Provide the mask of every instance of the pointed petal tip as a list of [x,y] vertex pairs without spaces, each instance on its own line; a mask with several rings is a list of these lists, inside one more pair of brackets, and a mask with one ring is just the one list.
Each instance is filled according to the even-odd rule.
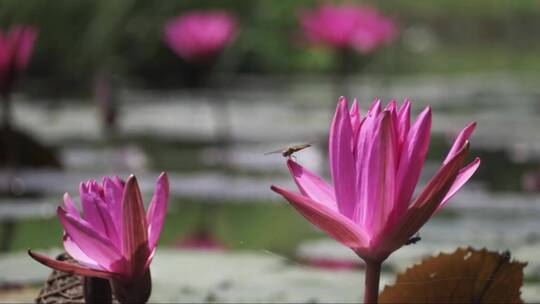
[[33,259],[38,262],[46,266],[50,266],[45,263],[46,259],[50,259],[49,258],[45,256],[38,253],[33,252],[31,248],[28,248],[27,250],[27,254]]
[[88,187],[87,186],[86,182],[82,181],[84,182],[80,182],[79,185],[79,191],[80,193],[84,193],[87,192]]
[[45,256],[43,256],[39,254],[34,252],[29,248],[27,250],[27,254],[34,260],[46,266],[50,266],[45,263],[45,260],[46,262]]
[[276,193],[281,195],[283,196],[286,191],[283,189],[277,186],[273,185],[271,185],[270,189]]
[[401,109],[410,108],[411,106],[411,102],[409,98],[404,98],[403,102],[401,106],[400,111]]
[[158,183],[160,183],[164,184],[167,188],[168,190],[169,185],[169,181],[168,176],[166,172],[161,172],[161,173],[158,178]]
[[475,131],[473,130],[475,130],[477,126],[477,122],[475,121],[471,121],[473,122],[469,123],[465,129],[469,131],[471,133]]
[[378,98],[376,98],[372,103],[369,108],[368,113],[367,111],[367,116],[380,113],[381,109],[381,100]]
[[432,116],[432,110],[430,106],[428,106],[417,116],[417,120],[419,121],[423,120],[427,120],[428,123],[431,124]]
[[381,121],[380,123],[382,124],[385,123],[389,123],[389,120],[391,120],[392,114],[392,110],[388,109],[387,109],[383,111],[381,116],[379,116],[379,117]]
[[59,216],[60,217],[65,215],[66,213],[67,215],[67,211],[61,206],[57,206],[56,211],[57,216]]
[[293,167],[295,167],[297,165],[293,160],[289,158],[290,159],[287,159],[286,163],[289,169],[293,169]]
[[475,159],[463,168],[461,169],[464,170],[471,168],[476,168],[471,170],[474,170],[473,173],[478,169],[481,163],[481,159],[478,157],[475,158]]
[[344,107],[342,106],[348,107],[348,101],[347,97],[343,96],[340,96],[338,102],[339,106]]
[[33,252],[29,247],[27,250],[28,255],[33,259],[38,262],[47,266],[48,266],[45,262],[44,264],[44,260],[48,259],[49,258],[45,256],[38,253]]
[[359,107],[358,102],[356,98],[354,98],[352,103],[350,111],[351,111],[351,116],[354,115],[358,115],[359,113]]
[[133,186],[134,187],[138,188],[138,183],[137,179],[135,175],[131,174],[126,180],[125,183],[124,187],[125,187],[124,191],[129,190],[127,189],[132,190]]

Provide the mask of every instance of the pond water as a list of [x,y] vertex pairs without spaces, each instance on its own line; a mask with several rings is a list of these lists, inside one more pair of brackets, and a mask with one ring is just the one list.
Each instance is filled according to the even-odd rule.
[[[150,198],[155,178],[164,169],[170,174],[172,201],[162,240],[163,247],[177,248],[183,239],[198,231],[207,231],[226,248],[276,256],[292,263],[302,263],[322,256],[342,260],[351,260],[350,253],[318,232],[268,189],[271,183],[294,188],[280,154],[264,154],[294,143],[312,143],[313,147],[297,153],[297,161],[321,174],[328,172],[324,146],[334,102],[327,79],[253,79],[242,88],[220,93],[220,102],[215,101],[216,92],[153,91],[129,89],[121,90],[118,136],[112,140],[103,139],[97,112],[89,100],[63,100],[52,109],[45,100],[27,100],[22,96],[15,99],[15,120],[20,128],[56,151],[63,165],[62,169],[42,168],[0,172],[0,222],[15,221],[15,234],[9,245],[10,251],[58,247],[61,230],[53,214],[63,192],[75,194],[79,181],[109,174],[126,175],[133,172],[139,177],[145,198]],[[478,121],[478,127],[472,139],[472,156],[482,157],[482,165],[478,173],[446,209],[421,230],[421,243],[409,247],[390,261],[389,275],[434,252],[470,245],[498,250],[510,249],[516,258],[529,260],[525,279],[532,283],[540,278],[540,219],[540,131],[540,88],[534,85],[536,80],[525,75],[472,75],[465,77],[351,78],[349,90],[358,93],[364,108],[373,97],[390,98],[410,97],[413,101],[413,112],[418,113],[426,104],[433,107],[433,133],[428,160],[422,174],[421,186],[436,171],[455,134],[470,121]],[[5,233],[6,226],[2,225],[0,232]]]

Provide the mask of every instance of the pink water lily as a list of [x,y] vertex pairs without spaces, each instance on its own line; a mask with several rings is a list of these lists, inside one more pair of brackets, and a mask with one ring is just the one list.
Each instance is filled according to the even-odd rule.
[[[414,124],[410,125],[410,103],[407,99],[399,108],[393,100],[382,110],[380,100],[374,102],[363,118],[360,114],[356,99],[349,111],[347,99],[341,97],[332,123],[329,139],[329,158],[333,186],[289,158],[287,164],[300,193],[296,193],[274,186],[273,190],[288,200],[305,218],[332,237],[351,249],[367,262],[367,280],[376,280],[369,273],[374,266],[374,272],[380,271],[380,265],[391,253],[404,245],[473,175],[481,161],[477,158],[464,167],[469,148],[468,140],[476,126],[473,122],[461,131],[445,159],[441,167],[416,198],[412,199],[428,149],[431,125],[431,108],[427,108],[419,115]],[[378,279],[377,273],[377,288],[367,287],[366,302],[376,302]]]
[[37,36],[37,31],[35,28],[28,26],[15,26],[5,32],[0,32],[0,93],[4,95],[9,94],[16,79],[26,68],[28,64],[33,48],[34,43]]
[[127,284],[140,279],[147,273],[155,251],[164,222],[168,203],[169,187],[167,175],[163,172],[158,178],[155,192],[150,203],[148,210],[145,212],[141,194],[135,176],[131,175],[124,184],[118,177],[110,178],[105,176],[101,184],[95,181],[82,182],[80,186],[80,197],[83,214],[81,215],[69,194],[64,194],[64,203],[62,207],[58,207],[57,214],[64,228],[64,248],[68,254],[74,258],[78,264],[73,264],[55,260],[42,255],[29,251],[30,255],[39,262],[54,269],[74,274],[115,280]]
[[235,37],[237,32],[237,24],[235,18],[225,11],[194,11],[179,17],[167,23],[164,29],[164,39],[168,46],[178,55],[185,60],[198,62],[211,59],[217,55],[230,44]]
[[392,20],[384,16],[374,8],[365,6],[358,6],[349,4],[341,5],[325,4],[312,11],[306,11],[301,14],[300,21],[304,34],[308,41],[315,45],[338,49],[346,49],[355,50],[361,53],[370,53],[383,46],[391,43],[397,36],[397,26]]

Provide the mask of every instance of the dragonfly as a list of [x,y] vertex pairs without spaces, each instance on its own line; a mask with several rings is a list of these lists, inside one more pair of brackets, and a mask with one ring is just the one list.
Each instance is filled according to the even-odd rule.
[[265,153],[265,155],[279,153],[284,157],[289,158],[293,156],[293,154],[300,151],[310,147],[313,145],[311,144],[300,144],[302,145],[297,145],[288,147],[286,148],[273,151]]

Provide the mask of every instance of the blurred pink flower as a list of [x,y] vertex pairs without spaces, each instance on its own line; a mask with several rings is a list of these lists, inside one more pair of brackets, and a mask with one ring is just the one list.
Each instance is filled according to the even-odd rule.
[[383,46],[392,43],[396,37],[398,32],[396,24],[390,19],[380,14],[376,9],[366,6],[344,5],[339,6],[337,5],[326,4],[314,10],[303,12],[300,17],[300,22],[305,36],[311,44],[337,49],[348,49],[355,50],[361,53],[370,53]]
[[58,207],[57,214],[64,228],[64,248],[79,264],[72,264],[55,260],[39,254],[29,251],[30,255],[39,262],[45,265],[58,270],[79,275],[118,280],[127,283],[139,280],[147,273],[162,229],[168,204],[169,188],[167,175],[163,172],[158,179],[155,192],[146,213],[137,181],[135,176],[131,175],[124,185],[118,177],[110,178],[104,176],[102,184],[93,181],[83,182],[80,186],[80,197],[83,215],[79,213],[69,194],[64,194],[64,207]]
[[208,251],[226,251],[227,247],[216,239],[209,233],[205,231],[201,231],[193,234],[182,240],[178,243],[177,247],[181,249],[191,250]]
[[234,17],[224,11],[210,11],[206,12],[200,11],[196,11],[181,16],[171,21],[165,25],[164,32],[164,38],[167,45],[178,55],[185,60],[196,62],[211,59],[220,53],[235,38],[237,31],[237,24]]
[[310,266],[317,268],[336,271],[337,270],[349,270],[354,269],[361,268],[362,265],[357,262],[343,260],[339,260],[330,258],[314,258],[303,261]]
[[28,26],[15,26],[5,32],[0,31],[0,93],[4,95],[9,94],[17,77],[25,70],[31,56],[35,40],[37,36],[37,31],[35,28]]
[[480,163],[478,158],[468,165],[462,166],[469,151],[468,139],[475,128],[475,123],[470,124],[460,133],[439,170],[418,196],[410,203],[427,153],[431,126],[431,108],[427,108],[420,114],[414,124],[410,127],[410,102],[406,100],[400,108],[392,100],[383,111],[380,101],[375,101],[364,117],[360,116],[358,105],[355,99],[350,112],[346,98],[341,97],[331,127],[329,139],[329,157],[333,186],[290,159],[287,163],[292,176],[298,187],[300,195],[275,186],[271,188],[283,196],[307,219],[336,240],[349,247],[366,261],[382,262],[394,251],[402,246],[464,185],[477,169]]

